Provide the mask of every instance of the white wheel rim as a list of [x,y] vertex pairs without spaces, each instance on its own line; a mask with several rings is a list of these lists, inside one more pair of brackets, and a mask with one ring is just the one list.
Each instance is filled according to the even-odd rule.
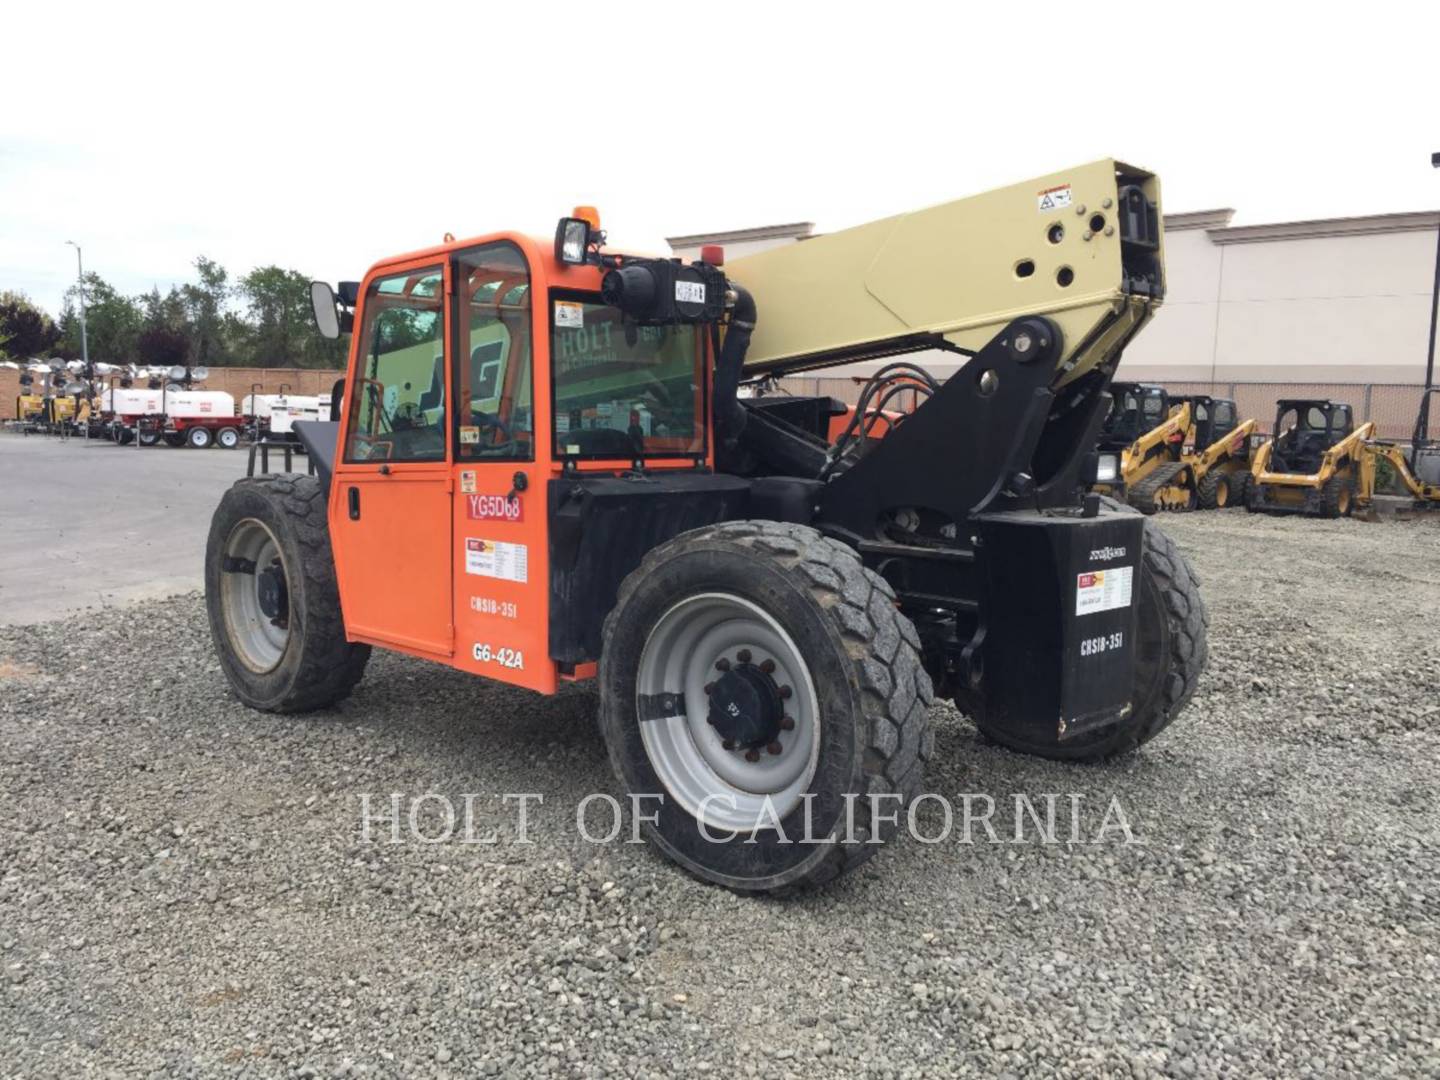
[[247,667],[260,674],[273,670],[283,658],[289,639],[289,619],[282,627],[263,611],[260,599],[260,572],[277,563],[284,575],[288,594],[289,576],[275,538],[266,525],[256,519],[244,519],[232,529],[223,549],[224,565],[240,559],[253,565],[253,572],[221,569],[221,604],[228,633],[236,654]]
[[[813,680],[802,653],[776,619],[754,603],[729,593],[704,593],[679,601],[662,616],[645,641],[637,672],[636,695],[652,702],[669,693],[683,699],[685,714],[639,720],[642,740],[648,758],[668,795],[711,830],[742,831],[777,822],[797,807],[816,773],[820,744],[819,706]],[[789,687],[790,695],[784,702],[784,715],[795,723],[775,736],[782,752],[773,755],[763,746],[750,761],[743,748],[726,750],[722,736],[708,722],[710,703],[705,687],[721,676],[717,661],[735,662],[743,650],[749,653],[749,663],[775,665],[769,676],[778,687]]]

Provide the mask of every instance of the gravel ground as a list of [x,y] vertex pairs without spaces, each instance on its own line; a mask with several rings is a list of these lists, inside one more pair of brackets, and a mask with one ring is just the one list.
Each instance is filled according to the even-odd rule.
[[[939,708],[931,792],[991,794],[1002,837],[1013,831],[1013,794],[1082,793],[1081,834],[1093,841],[1106,806],[1117,796],[1136,843],[1111,830],[1096,842],[1065,845],[901,842],[828,891],[788,901],[743,900],[691,880],[642,846],[586,844],[574,826],[578,800],[612,784],[587,687],[544,700],[409,659],[378,654],[360,691],[336,711],[282,720],[232,704],[211,653],[200,598],[190,596],[0,633],[0,1068],[5,1076],[694,1075],[1335,1076],[1440,1075],[1440,850],[1437,846],[1440,657],[1432,622],[1440,600],[1440,521],[1367,523],[1257,518],[1233,511],[1166,520],[1199,569],[1212,615],[1210,671],[1184,720],[1138,757],[1102,768],[1050,765],[986,746],[958,713]],[[359,795],[374,795],[475,792],[475,833],[498,827],[497,845],[363,842]],[[540,792],[523,846],[501,792]]]

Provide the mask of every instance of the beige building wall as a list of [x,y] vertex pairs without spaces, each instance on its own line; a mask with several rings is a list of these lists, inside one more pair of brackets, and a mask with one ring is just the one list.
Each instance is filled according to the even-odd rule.
[[1166,216],[1168,295],[1156,318],[1127,351],[1120,377],[1144,381],[1420,384],[1423,380],[1440,213],[1416,213],[1239,227],[1229,226],[1232,210]]

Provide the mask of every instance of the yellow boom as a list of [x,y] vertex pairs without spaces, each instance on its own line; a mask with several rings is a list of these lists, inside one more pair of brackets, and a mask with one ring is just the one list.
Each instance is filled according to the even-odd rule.
[[1145,171],[1106,159],[1025,182],[737,259],[725,267],[728,275],[759,299],[758,320],[745,363],[745,374],[782,373],[936,347],[977,351],[1012,320],[1041,313],[1059,325],[1065,342],[1054,380],[1058,385],[1116,357],[1119,349],[1150,318],[1164,293],[1158,179]]

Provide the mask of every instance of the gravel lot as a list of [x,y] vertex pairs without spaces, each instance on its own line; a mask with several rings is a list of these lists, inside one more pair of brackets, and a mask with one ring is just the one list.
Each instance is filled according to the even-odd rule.
[[[585,844],[574,825],[578,800],[612,784],[587,687],[545,700],[405,658],[377,654],[359,691],[338,710],[289,720],[252,713],[229,701],[194,594],[0,633],[0,1074],[18,1076],[746,1075],[1415,1076],[1440,1074],[1440,652],[1433,623],[1440,606],[1440,521],[1368,523],[1258,518],[1233,511],[1165,520],[1198,565],[1211,613],[1211,666],[1187,716],[1139,757],[1103,768],[1050,765],[987,746],[955,711],[939,708],[931,792],[991,794],[1001,835],[1013,832],[1013,794],[1082,793],[1081,832],[1092,838],[1113,795],[1136,837],[1062,846],[901,842],[829,891],[785,902],[744,900],[696,883],[641,846]],[[497,845],[362,842],[360,794],[376,796],[477,793],[475,832],[499,828]],[[543,792],[523,846],[500,792]]]

